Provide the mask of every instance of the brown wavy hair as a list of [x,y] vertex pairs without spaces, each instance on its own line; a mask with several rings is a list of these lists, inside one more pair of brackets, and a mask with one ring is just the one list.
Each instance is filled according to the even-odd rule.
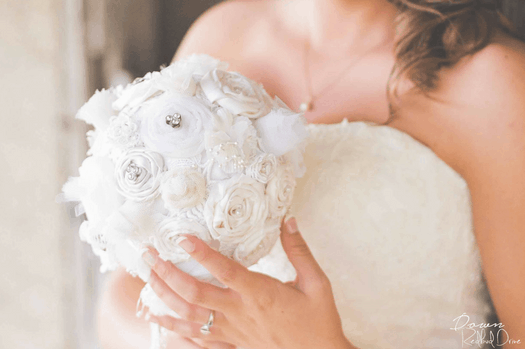
[[387,95],[389,103],[390,116],[386,123],[390,123],[397,113],[394,107],[392,96],[398,99],[398,87],[402,78],[407,78],[415,85],[409,92],[415,89],[429,98],[428,92],[436,88],[440,67],[452,66],[465,56],[475,53],[485,47],[490,41],[497,27],[516,38],[523,40],[513,23],[500,12],[502,0],[388,0],[399,9],[396,19],[395,63],[387,83]]

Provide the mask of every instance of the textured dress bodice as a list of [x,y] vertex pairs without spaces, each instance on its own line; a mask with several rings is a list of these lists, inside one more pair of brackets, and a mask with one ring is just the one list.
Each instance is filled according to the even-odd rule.
[[[394,128],[363,121],[349,122],[345,119],[338,124],[309,124],[310,135],[304,157],[307,173],[297,181],[291,212],[297,219],[298,226],[317,260],[331,281],[337,306],[342,319],[345,334],[354,345],[365,349],[412,348],[461,348],[461,333],[451,329],[455,324],[454,319],[466,313],[472,322],[485,322],[492,310],[482,273],[479,252],[473,232],[470,193],[466,181],[430,149],[407,134]],[[268,257],[252,268],[283,279],[291,278],[290,264],[284,269],[282,247],[277,246]]]

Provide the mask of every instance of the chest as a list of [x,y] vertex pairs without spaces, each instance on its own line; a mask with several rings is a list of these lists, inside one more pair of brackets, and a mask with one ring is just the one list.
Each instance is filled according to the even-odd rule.
[[[300,104],[308,100],[308,83],[315,96],[313,110],[306,112],[305,116],[309,123],[320,124],[331,124],[338,123],[345,118],[349,121],[369,121],[379,124],[385,123],[390,118],[387,94],[387,83],[396,60],[391,46],[376,50],[360,59],[351,66],[352,57],[347,60],[341,58],[333,61],[318,59],[309,63],[310,83],[305,72],[306,64],[303,46],[290,39],[274,40],[265,35],[251,40],[252,44],[223,52],[221,58],[229,62],[229,69],[240,73],[262,84],[270,96],[277,96],[294,110],[299,110]],[[436,107],[434,102],[416,97],[402,103],[398,117],[387,125],[406,133],[431,149],[446,162],[455,168],[446,140],[450,140],[448,126],[439,121],[439,117],[431,117],[435,114],[432,110]],[[405,82],[400,84],[400,94],[407,90],[411,85]]]
[[292,110],[298,110],[301,103],[308,101],[309,95],[313,95],[313,109],[304,114],[310,123],[336,123],[347,117],[349,121],[372,121],[382,123],[388,119],[389,114],[386,88],[390,72],[394,63],[394,57],[388,48],[382,49],[355,61],[357,54],[346,58],[342,56],[332,60],[328,58],[320,59],[305,58],[305,52],[302,46],[289,41],[266,41],[264,45],[247,50],[242,56],[230,60],[230,69],[237,71],[263,84],[267,92],[272,96],[277,96],[285,102]]

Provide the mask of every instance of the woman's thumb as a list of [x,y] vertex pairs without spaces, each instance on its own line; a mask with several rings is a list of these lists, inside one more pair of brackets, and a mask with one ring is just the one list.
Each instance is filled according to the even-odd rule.
[[326,284],[327,280],[326,276],[312,254],[306,242],[299,231],[295,217],[291,216],[286,222],[281,225],[281,239],[284,250],[297,272],[297,287],[305,292],[308,289],[316,289]]

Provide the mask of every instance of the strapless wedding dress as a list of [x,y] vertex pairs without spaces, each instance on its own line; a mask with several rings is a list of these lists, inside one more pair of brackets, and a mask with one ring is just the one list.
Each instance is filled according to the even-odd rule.
[[[354,345],[365,349],[414,348],[461,348],[462,334],[451,329],[455,324],[454,319],[466,313],[474,323],[486,322],[493,310],[482,274],[479,252],[473,232],[470,193],[465,180],[430,149],[407,134],[389,126],[383,126],[364,121],[349,122],[345,119],[338,124],[308,124],[311,135],[305,151],[306,174],[298,180],[291,212],[297,218],[298,226],[316,258],[330,279],[346,336]],[[266,273],[283,280],[294,279],[294,272],[278,243],[271,253],[250,269]]]

